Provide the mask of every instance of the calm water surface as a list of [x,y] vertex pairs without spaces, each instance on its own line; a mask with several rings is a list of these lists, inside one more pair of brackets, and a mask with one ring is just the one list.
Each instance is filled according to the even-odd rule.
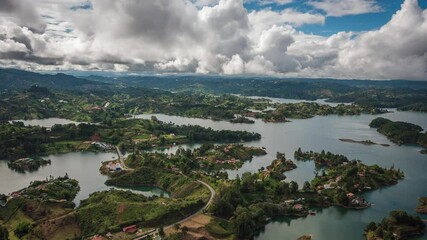
[[[198,125],[215,129],[243,130],[262,133],[262,140],[244,144],[252,146],[266,147],[268,154],[245,163],[241,169],[227,172],[231,178],[246,171],[255,172],[260,168],[269,165],[275,157],[276,152],[285,152],[287,157],[293,159],[293,153],[300,147],[304,150],[320,151],[324,150],[345,155],[352,159],[359,159],[368,164],[377,164],[384,167],[394,166],[403,170],[407,177],[397,185],[366,193],[364,197],[375,205],[362,211],[348,210],[335,207],[324,209],[316,209],[318,215],[295,219],[284,217],[273,219],[258,235],[255,239],[288,240],[294,240],[303,234],[312,234],[316,240],[346,239],[353,240],[363,239],[363,229],[370,221],[379,221],[392,210],[398,209],[407,211],[411,214],[415,214],[414,210],[419,196],[427,196],[427,155],[423,155],[418,152],[421,148],[417,146],[397,146],[368,126],[371,120],[379,116],[370,115],[350,116],[325,116],[285,123],[265,123],[259,120],[255,120],[255,124],[234,124],[227,122],[154,114],[159,120],[182,125],[187,124]],[[108,153],[69,153],[69,154],[50,156],[52,166],[47,166],[34,173],[21,174],[10,171],[4,161],[0,161],[0,192],[7,193],[26,186],[31,180],[42,179],[51,174],[55,176],[64,175],[66,171],[70,176],[80,181],[82,190],[77,197],[76,201],[86,198],[91,192],[108,189],[104,184],[106,177],[99,174],[98,170],[102,161],[110,160],[115,155]],[[298,168],[286,174],[288,181],[297,181],[300,186],[314,177],[314,162],[297,162]],[[427,130],[427,114],[406,112],[394,112],[380,115],[395,121],[408,121],[419,125]],[[385,147],[377,145],[367,146],[360,144],[340,142],[338,138],[350,138],[356,140],[371,140],[378,143],[388,143],[391,147]],[[170,152],[175,152],[179,145],[172,148],[157,151]],[[134,116],[138,118],[150,118],[152,114]],[[183,146],[190,148],[197,148],[199,144]],[[150,190],[150,195],[158,190]],[[427,239],[426,235],[417,239]],[[280,100],[285,103],[290,100]]]
[[[87,152],[83,153],[79,152],[74,152],[70,153],[49,156],[45,159],[51,159],[51,164],[40,168],[39,170],[34,172],[20,173],[10,170],[7,166],[7,161],[0,161],[0,193],[7,194],[28,186],[31,181],[38,180],[42,180],[51,175],[55,177],[64,176],[66,172],[70,176],[68,177],[78,180],[81,188],[74,201],[76,204],[80,204],[80,200],[86,199],[92,193],[98,191],[107,190],[112,188],[104,184],[107,179],[104,175],[100,174],[99,169],[103,161],[108,161],[118,157],[115,153],[95,153]],[[146,196],[151,196],[155,195],[159,196],[162,194],[166,197],[169,195],[159,188],[148,187],[144,188],[128,189]]]
[[[397,146],[368,126],[371,120],[379,116],[370,115],[350,116],[323,116],[286,123],[265,123],[259,120],[254,124],[234,124],[222,121],[206,120],[156,114],[158,120],[180,124],[200,125],[218,130],[224,129],[252,131],[262,133],[262,140],[244,144],[267,148],[268,155],[254,158],[251,162],[246,162],[240,170],[228,172],[232,178],[247,171],[253,172],[270,164],[275,157],[276,152],[285,152],[287,157],[293,159],[293,153],[300,147],[304,150],[310,150],[319,151],[324,150],[345,155],[352,159],[359,159],[368,165],[377,164],[383,167],[389,167],[394,166],[403,170],[407,177],[397,185],[366,193],[364,197],[375,205],[368,209],[360,211],[343,209],[335,207],[324,209],[316,209],[318,215],[294,219],[286,217],[277,218],[268,224],[258,235],[255,239],[276,240],[294,240],[305,234],[312,234],[316,240],[346,239],[363,240],[363,229],[370,221],[379,221],[391,211],[397,209],[404,210],[412,214],[416,214],[414,210],[417,204],[418,197],[427,195],[427,155],[423,155],[418,152],[421,148],[417,146]],[[297,162],[298,168],[286,174],[289,180],[297,181],[300,186],[314,177],[314,162]],[[419,125],[427,130],[427,114],[407,112],[394,112],[380,115],[395,121],[408,121]],[[386,143],[391,145],[389,148],[377,145],[367,146],[360,144],[340,142],[338,138],[350,138],[356,140],[371,140],[378,143]],[[139,118],[151,118],[151,114],[135,116]],[[173,147],[166,152],[175,152],[178,147]],[[417,239],[427,239],[427,235],[425,235]],[[199,145],[186,146],[193,149]]]

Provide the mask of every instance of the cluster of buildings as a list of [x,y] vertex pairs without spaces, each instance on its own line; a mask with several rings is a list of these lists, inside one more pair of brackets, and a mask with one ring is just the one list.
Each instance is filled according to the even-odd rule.
[[337,188],[338,186],[338,184],[341,180],[342,182],[343,177],[341,176],[336,177],[334,180],[332,180],[327,183],[323,185],[317,186],[317,192],[320,193],[324,190]]
[[230,164],[236,164],[240,162],[240,160],[233,158],[232,158],[228,160],[215,160],[215,163],[218,164],[227,164],[225,163]]
[[95,141],[90,144],[95,145],[100,148],[104,150],[113,150],[115,147],[112,145],[107,143],[101,142],[97,142]]
[[109,162],[108,164],[107,162],[106,168],[111,172],[119,171],[123,170],[123,168],[120,162]]
[[368,203],[364,198],[359,197],[359,196],[354,194],[350,192],[346,194],[346,195],[350,202],[352,206],[359,207],[366,207],[370,205],[369,201]]

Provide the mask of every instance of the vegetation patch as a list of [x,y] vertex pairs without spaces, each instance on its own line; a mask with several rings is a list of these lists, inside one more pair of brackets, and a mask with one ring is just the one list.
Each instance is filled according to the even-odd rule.
[[421,235],[425,232],[426,227],[422,220],[418,217],[414,217],[409,215],[403,211],[391,211],[388,217],[384,218],[380,223],[370,222],[365,229],[365,236],[367,240],[384,239],[389,239],[402,240],[409,239]]

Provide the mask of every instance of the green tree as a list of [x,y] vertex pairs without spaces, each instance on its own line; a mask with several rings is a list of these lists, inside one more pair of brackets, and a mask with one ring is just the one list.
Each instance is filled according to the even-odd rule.
[[376,230],[377,226],[375,222],[371,222],[366,226],[365,231],[365,232],[374,231]]
[[309,182],[307,181],[306,180],[303,186],[303,191],[305,192],[309,192],[311,190],[311,186]]
[[9,236],[8,229],[2,225],[0,225],[0,240],[9,240]]
[[290,183],[289,189],[290,187],[290,193],[294,193],[298,191],[299,187],[297,183],[298,182],[292,181]]
[[239,206],[236,210],[233,219],[234,226],[237,233],[239,237],[244,238],[249,238],[253,236],[255,227],[256,227],[250,210],[246,208]]
[[30,223],[26,222],[22,222],[18,223],[18,224],[14,230],[14,234],[19,238],[21,238],[27,234],[28,234],[28,233],[30,229]]

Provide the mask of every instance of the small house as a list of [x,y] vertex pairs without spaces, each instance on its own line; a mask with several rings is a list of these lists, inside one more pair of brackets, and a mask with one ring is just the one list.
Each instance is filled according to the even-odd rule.
[[137,232],[138,229],[136,225],[133,225],[123,228],[123,232],[132,234],[136,232]]

